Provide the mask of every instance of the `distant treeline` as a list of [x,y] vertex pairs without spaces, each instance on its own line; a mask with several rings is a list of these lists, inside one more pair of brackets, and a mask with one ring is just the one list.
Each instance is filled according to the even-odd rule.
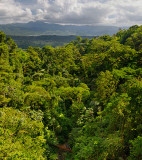
[[[68,36],[64,36],[50,35],[33,36],[17,36],[9,35],[6,37],[11,37],[15,42],[18,46],[19,48],[26,49],[30,46],[35,47],[42,47],[46,45],[51,45],[53,47],[59,46],[63,46],[63,45],[68,43],[76,39],[77,36],[72,35]],[[82,36],[83,39],[87,38],[90,39],[94,38],[94,36]]]
[[36,35],[40,36],[41,35],[64,35],[62,36],[70,35],[89,36],[100,35],[98,36],[106,34],[107,35],[112,35],[118,31],[119,29],[119,27],[113,26],[95,26],[85,25],[81,26],[71,25],[65,25],[53,24],[45,23],[40,21],[36,21],[36,22],[23,23],[7,24],[0,25],[0,30],[2,30],[5,34],[10,35],[18,35],[23,36]]

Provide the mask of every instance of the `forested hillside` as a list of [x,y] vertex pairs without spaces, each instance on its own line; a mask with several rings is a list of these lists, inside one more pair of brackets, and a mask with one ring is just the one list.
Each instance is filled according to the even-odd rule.
[[[62,46],[76,39],[76,36],[71,35],[69,36],[64,36],[50,35],[34,36],[17,36],[7,35],[7,36],[12,38],[16,44],[17,44],[18,48],[26,49],[30,46],[35,47],[41,47],[41,48],[45,46],[45,45],[49,45],[53,47],[60,46]],[[91,39],[95,37],[93,36],[82,36],[82,38],[87,38]]]
[[15,160],[55,160],[59,159],[70,160],[142,160],[142,67],[142,26],[133,26],[126,30],[121,30],[111,37],[106,35],[91,39],[82,39],[78,37],[73,41],[62,47],[58,47],[54,48],[50,46],[44,46],[43,48],[35,47],[29,47],[26,51],[19,49],[13,40],[9,38],[2,32],[0,32],[0,159]]
[[[78,26],[80,25],[64,25],[48,23],[45,23],[41,21],[34,21],[36,22],[22,23],[2,24],[0,24],[0,30],[4,31],[6,34],[16,36],[26,36],[33,35],[37,36],[42,35],[54,35],[65,36],[69,35],[90,36],[97,36],[105,34],[111,35],[118,31],[119,27],[113,26],[104,26],[84,25]],[[127,28],[126,26],[125,28]]]

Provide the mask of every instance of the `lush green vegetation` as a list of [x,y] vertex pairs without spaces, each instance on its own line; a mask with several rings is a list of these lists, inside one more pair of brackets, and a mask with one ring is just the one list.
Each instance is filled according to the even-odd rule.
[[[62,47],[58,47],[54,48],[50,46],[44,46],[43,48],[35,47],[30,47],[25,51],[18,49],[16,44],[11,38],[7,38],[3,32],[0,32],[0,155],[1,159],[17,160],[22,159],[39,159],[56,160],[61,153],[62,159],[69,160],[138,160],[142,160],[142,67],[142,26],[133,26],[126,30],[121,30],[116,34],[112,36],[103,36],[89,40],[78,37],[73,41]],[[72,153],[59,151],[59,144],[66,144],[71,147]]]
[[[76,39],[76,36],[71,35],[69,36],[64,36],[50,35],[34,36],[16,36],[8,35],[8,37],[11,37],[14,41],[17,44],[18,48],[26,49],[30,46],[35,47],[41,47],[41,48],[45,46],[45,45],[49,45],[53,47],[66,45],[66,44],[71,42],[72,41]],[[93,36],[82,36],[82,38],[87,38],[91,39],[95,37]]]

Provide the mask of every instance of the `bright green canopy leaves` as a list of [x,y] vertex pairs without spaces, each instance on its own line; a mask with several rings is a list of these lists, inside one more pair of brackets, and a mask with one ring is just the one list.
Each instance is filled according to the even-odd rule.
[[[54,48],[50,46],[46,46],[42,48],[36,47],[30,47],[26,50],[18,49],[14,41],[10,38],[6,37],[4,33],[0,31],[0,156],[3,159],[29,159],[33,160],[40,159],[54,160],[59,159],[60,156],[68,160],[74,159],[77,160],[93,160],[136,159],[140,160],[142,157],[141,153],[142,147],[142,69],[142,26],[133,26],[126,30],[121,30],[115,35],[111,37],[107,35],[96,37],[90,40],[79,37],[75,40],[64,46]],[[70,146],[73,152],[62,152],[62,150],[72,151],[66,146]]]
[[27,114],[18,110],[11,108],[3,108],[1,109],[0,110],[0,157],[3,159],[17,159],[15,160],[22,159],[44,159],[43,155],[44,151],[43,145],[45,141],[43,134],[43,123],[40,121],[43,119],[36,120],[31,117]]

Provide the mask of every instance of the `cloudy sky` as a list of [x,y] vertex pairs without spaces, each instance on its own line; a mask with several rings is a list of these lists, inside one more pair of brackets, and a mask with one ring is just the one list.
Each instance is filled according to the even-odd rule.
[[73,24],[81,25],[85,24],[94,25],[105,25],[128,26],[136,24],[141,25],[142,25],[142,0],[0,0],[0,24],[15,23],[20,22],[25,23],[30,21],[34,21],[41,20],[50,23]]

